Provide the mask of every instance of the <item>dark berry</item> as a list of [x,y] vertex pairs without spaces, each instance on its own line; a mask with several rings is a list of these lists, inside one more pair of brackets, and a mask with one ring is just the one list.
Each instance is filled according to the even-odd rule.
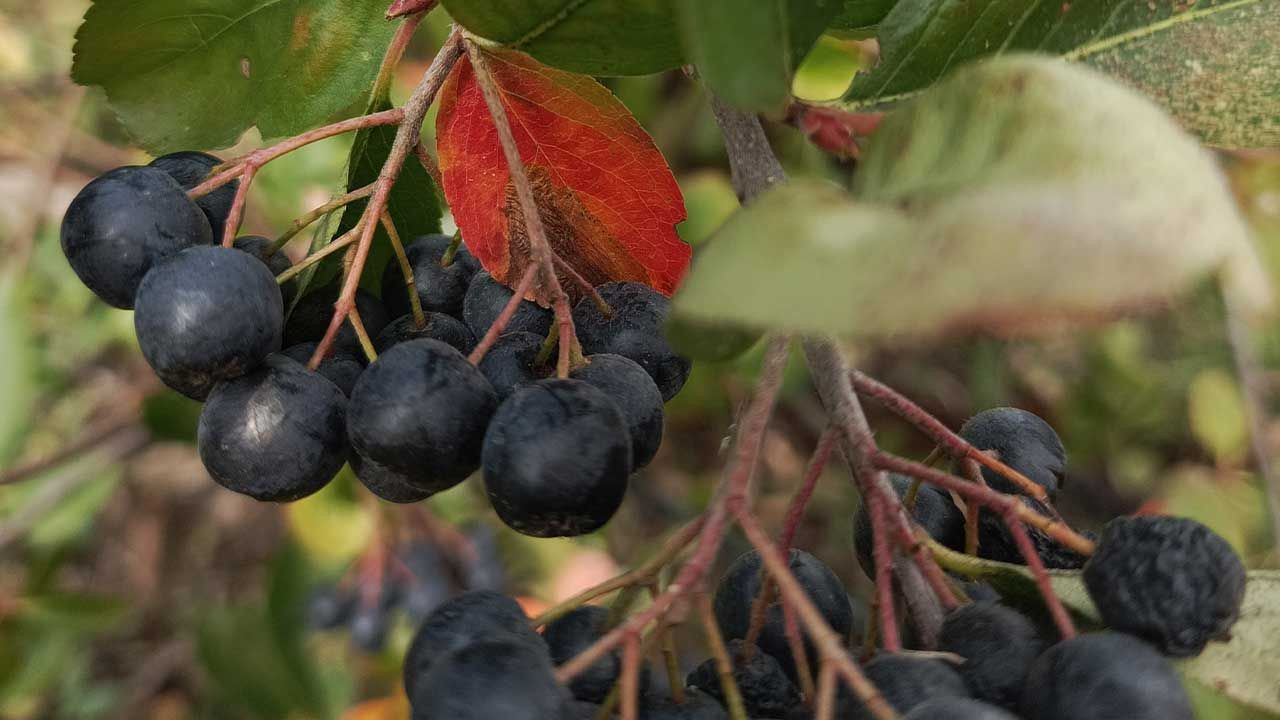
[[266,267],[243,252],[216,246],[190,248],[159,263],[146,276],[138,289],[134,325],[141,352],[163,382],[192,399],[204,399],[217,381],[239,377],[260,364],[267,355],[280,349],[283,307],[279,290]]
[[[233,247],[248,253],[264,263],[273,276],[278,276],[290,269],[292,263],[287,254],[282,251],[273,251],[273,242],[265,237],[252,235],[238,237],[234,242]],[[283,301],[286,308],[291,304],[296,287],[295,283],[291,281],[280,286]]]
[[[307,342],[318,342],[325,336],[334,312],[340,289],[337,285],[332,285],[307,293],[298,300],[289,317],[284,329],[284,345],[290,346]],[[379,336],[390,320],[386,309],[378,298],[362,289],[358,289],[355,298],[355,306],[370,340]],[[364,358],[364,353],[351,322],[345,322],[336,337],[334,347],[356,357]]]
[[352,470],[362,485],[380,499],[397,504],[409,504],[419,502],[432,496],[434,492],[423,487],[414,481],[408,473],[399,471],[364,457],[356,452],[352,452],[349,459]]
[[1029,720],[1189,720],[1194,716],[1190,702],[1173,666],[1153,648],[1135,637],[1119,633],[1105,632],[1082,635],[1056,644],[1043,653],[1032,666],[1022,696],[1021,715]]
[[[733,665],[733,677],[740,691],[747,713],[754,718],[783,718],[788,710],[800,703],[800,694],[777,660],[764,651],[754,648],[749,659],[744,657],[743,641],[735,639],[729,642],[728,649]],[[704,692],[724,703],[723,691],[715,659],[709,658],[692,671],[687,677],[687,684]]]
[[[514,293],[511,289],[495,280],[489,273],[483,271],[475,274],[465,295],[463,306],[463,319],[477,338],[482,338],[506,306]],[[525,299],[519,305],[503,332],[529,332],[545,337],[549,332],[553,319],[553,312]]]
[[[190,190],[201,184],[211,176],[213,169],[222,162],[219,158],[206,153],[194,151],[181,151],[158,157],[149,164],[167,173],[185,190]],[[239,186],[239,180],[234,180],[195,201],[196,205],[202,210],[210,225],[215,243],[220,241]]]
[[[751,551],[737,558],[722,577],[715,592],[714,606],[717,623],[726,640],[745,638],[749,630],[753,603],[760,591],[762,562],[757,552]],[[846,590],[834,572],[814,556],[802,550],[791,549],[789,559],[791,570],[832,629],[842,638],[848,639],[853,628],[853,613]],[[785,633],[785,622],[780,602],[775,602],[768,607],[758,646],[777,659],[790,678],[795,679],[798,675]],[[816,668],[818,656],[806,637],[806,646],[811,668]]]
[[651,693],[641,697],[639,705],[639,720],[728,720],[728,714],[716,699],[696,689],[690,688],[685,690],[685,701],[681,704],[675,702],[668,694]]
[[971,699],[961,698],[940,698],[931,700],[917,706],[905,716],[905,720],[1019,720],[1016,716],[999,707]]
[[[882,653],[874,658],[863,667],[864,674],[876,687],[887,702],[899,713],[905,714],[928,701],[946,698],[968,698],[969,693],[961,676],[951,665],[940,660],[900,654]],[[871,720],[875,717],[857,698],[843,691],[842,685],[840,708],[837,712],[839,717],[854,720]]]
[[520,533],[538,537],[575,536],[593,532],[607,523],[622,503],[631,466],[631,444],[625,420],[617,405],[602,391],[586,382],[570,379],[548,379],[522,387],[500,405],[484,437],[483,462],[485,487],[489,498],[501,520]]
[[[442,265],[441,260],[453,238],[443,235],[428,235],[419,238],[404,248],[414,276],[414,282],[422,310],[429,312],[438,312],[458,316],[462,313],[463,300],[475,271],[473,267],[458,257],[467,251],[462,247],[448,268]],[[382,299],[392,316],[407,315],[412,313],[408,290],[399,262],[393,259],[387,265],[382,278]]]
[[[349,396],[357,380],[366,367],[360,357],[351,354],[345,350],[336,349],[317,367],[317,372],[335,384],[345,395]],[[304,365],[308,364],[318,345],[316,342],[307,342],[285,348],[279,353]]]
[[501,335],[481,360],[478,367],[490,381],[500,401],[505,400],[518,388],[539,379],[542,375],[533,365],[544,343],[544,338],[529,332],[513,332]]
[[650,376],[635,362],[619,355],[599,354],[586,357],[588,364],[573,371],[571,377],[590,383],[605,392],[618,406],[626,420],[632,444],[633,470],[643,467],[652,460],[662,441],[664,418],[663,400],[660,392]]
[[463,584],[469,590],[498,590],[506,585],[506,574],[496,532],[488,523],[478,523],[464,532],[470,542],[472,551],[463,566]]
[[1140,516],[1113,519],[1104,528],[1095,554],[1085,566],[1083,576],[1090,595],[1108,628],[1138,636],[1162,649],[1166,654],[1183,657],[1199,655],[1210,640],[1228,640],[1230,628],[1238,619],[1246,585],[1246,568],[1228,542],[1203,524],[1187,518]]
[[937,650],[955,653],[966,660],[958,669],[972,694],[977,698],[1008,708],[1016,708],[1026,676],[1032,664],[1046,647],[1033,623],[1018,612],[998,604],[983,603],[963,606],[949,613],[943,623]]
[[545,653],[527,643],[504,640],[485,640],[460,648],[440,659],[421,679],[410,698],[413,720],[563,720],[568,707],[568,699],[562,688],[556,681],[552,667]]
[[[933,486],[922,483],[916,496],[912,518],[935,540],[948,548],[963,550],[965,537],[965,516],[953,501],[949,494]],[[869,511],[865,505],[858,511],[854,524],[854,544],[859,564],[868,577],[874,579],[875,573],[873,558],[873,534]],[[905,498],[912,482],[911,478],[891,473],[888,477],[899,499]]]
[[670,300],[644,284],[632,282],[613,282],[600,286],[597,291],[610,307],[613,315],[606,317],[590,296],[581,299],[574,308],[573,315],[578,338],[587,353],[611,353],[627,357],[641,365],[653,378],[665,401],[675,396],[683,386],[691,369],[691,361],[676,354],[666,339],[663,327],[669,310]]
[[[987,451],[1005,464],[1021,473],[1046,490],[1051,501],[1055,497],[1062,484],[1066,463],[1066,453],[1060,438],[1050,425],[1035,414],[1015,408],[1001,407],[982,411],[965,422],[960,431],[962,437],[980,450]],[[1019,488],[1005,477],[983,466],[982,472],[987,484],[994,489],[1008,493],[1020,493]]]
[[411,340],[426,338],[441,341],[453,347],[463,354],[468,354],[475,348],[476,342],[475,336],[463,323],[452,316],[437,312],[428,312],[425,316],[426,322],[424,327],[419,328],[412,315],[403,315],[391,321],[374,340],[374,345],[377,352],[382,353],[397,344]]
[[[602,637],[610,629],[607,624],[610,613],[608,609],[600,606],[583,606],[549,623],[543,633],[553,664],[558,666],[567,663]],[[622,663],[619,651],[615,650],[569,681],[569,688],[575,698],[595,703],[602,703],[620,676]],[[648,683],[648,668],[642,665],[640,675],[640,692],[644,693]]]
[[[1025,558],[1019,549],[1008,527],[998,513],[984,507],[979,514],[979,557],[1002,562],[1026,565]],[[1037,554],[1048,569],[1080,569],[1088,558],[1063,545],[1038,529],[1025,526]],[[1041,515],[1049,515],[1049,511],[1041,503],[1025,496],[1017,497],[1026,506]]]
[[419,627],[404,658],[403,679],[406,692],[410,698],[415,697],[418,682],[431,668],[435,662],[453,651],[474,643],[489,640],[507,640],[529,645],[538,649],[546,658],[546,649],[542,639],[531,627],[528,619],[518,604],[509,596],[493,591],[471,591],[456,596],[433,611]]
[[456,485],[478,468],[486,429],[498,403],[488,381],[455,349],[437,340],[421,339],[395,345],[368,367],[355,384],[348,411],[348,431],[353,449],[365,460],[371,460],[402,475],[414,486],[434,493]]
[[72,268],[83,283],[106,303],[118,308],[133,308],[139,285],[149,269],[163,260],[193,246],[210,245],[213,240],[208,221],[173,178],[154,168],[129,166],[115,169],[93,180],[80,191],[68,207],[61,226],[61,247]]
[[331,630],[346,624],[351,617],[357,602],[356,593],[329,584],[314,590],[309,597],[307,611],[307,627],[319,630]]
[[370,653],[380,653],[386,644],[388,631],[390,627],[391,613],[396,599],[395,595],[384,592],[373,602],[358,602],[350,621],[350,634],[352,643],[360,649]]
[[403,606],[409,617],[415,621],[420,621],[450,598],[452,593],[450,585],[450,576],[446,563],[434,545],[419,541],[410,544],[400,552],[400,560],[408,576],[403,582]]
[[577,700],[573,700],[569,702],[566,716],[566,720],[594,720],[600,711],[600,706],[594,703]]
[[261,367],[244,376],[217,384],[201,412],[197,437],[200,457],[213,479],[226,488],[265,501],[291,501],[310,495],[328,484],[347,460],[347,441],[345,429],[346,396],[329,380],[282,355],[271,355]]

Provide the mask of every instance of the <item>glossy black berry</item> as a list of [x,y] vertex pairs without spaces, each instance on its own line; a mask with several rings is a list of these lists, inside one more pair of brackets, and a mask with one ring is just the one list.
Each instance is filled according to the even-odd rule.
[[[960,431],[962,437],[980,450],[987,451],[1005,464],[1021,473],[1046,490],[1051,501],[1055,497],[1062,484],[1066,463],[1066,454],[1061,439],[1049,424],[1035,414],[1017,408],[1001,407],[982,411],[965,422]],[[1011,493],[1022,492],[1009,479],[983,466],[982,473],[989,486],[1002,492]]]
[[156,168],[130,166],[115,169],[91,181],[73,199],[64,216],[60,234],[62,250],[79,279],[103,301],[117,308],[134,308],[137,289],[148,271],[161,261],[193,246],[210,245],[213,237],[204,215],[170,176]]
[[[761,588],[761,560],[758,552],[752,551],[738,557],[721,578],[715,593],[714,608],[718,626],[726,640],[745,638],[749,630],[752,606]],[[802,550],[791,549],[789,559],[791,570],[832,629],[841,637],[847,639],[853,628],[853,613],[846,590],[834,572],[814,556]],[[785,633],[785,623],[780,602],[775,602],[767,608],[765,622],[758,643],[759,647],[777,659],[790,678],[795,679],[798,675]],[[806,646],[811,667],[816,667],[817,653],[806,638]]]
[[[984,507],[979,513],[979,557],[1009,563],[1026,565],[1025,558],[1019,549],[1008,527],[998,514]],[[1026,527],[1032,545],[1046,567],[1050,569],[1080,569],[1088,558],[1070,549],[1036,528]],[[1019,500],[1026,506],[1041,515],[1050,515],[1049,511],[1041,503],[1025,496],[1019,496]],[[1088,531],[1080,531],[1083,535],[1088,535]]]
[[640,699],[638,713],[640,720],[728,720],[728,714],[720,703],[714,698],[693,687],[685,690],[685,701],[681,704],[676,702],[666,693],[650,693]]
[[489,382],[455,349],[437,340],[421,339],[394,345],[363,372],[352,393],[348,413],[348,432],[353,448],[360,456],[405,476],[411,483],[424,491],[438,492],[458,484],[479,467],[485,431],[498,403]]
[[[461,247],[448,267],[441,265],[442,258],[453,239],[445,235],[427,235],[419,238],[404,248],[414,276],[414,282],[423,311],[444,313],[455,316],[461,315],[464,297],[475,271],[473,266],[462,258],[471,256]],[[393,259],[386,267],[382,279],[382,299],[392,316],[409,315],[411,311],[408,289],[399,262]]]
[[633,470],[643,467],[651,461],[661,444],[664,421],[663,399],[660,392],[650,376],[635,362],[619,355],[599,354],[586,357],[588,364],[573,371],[570,377],[590,383],[605,392],[618,406],[626,420],[632,444]]
[[[735,639],[729,642],[728,649],[733,665],[733,677],[740,691],[746,711],[752,718],[783,718],[790,709],[800,703],[800,694],[777,660],[767,653],[755,647],[748,659],[743,650],[743,641]],[[692,671],[687,678],[687,684],[704,692],[724,703],[724,697],[715,658],[709,658]]]
[[486,492],[501,520],[520,533],[538,537],[576,536],[593,532],[606,524],[622,503],[632,462],[630,439],[622,412],[604,392],[581,380],[549,378],[520,388],[499,407],[484,437],[483,463]]
[[352,452],[349,459],[352,471],[363,486],[380,499],[397,504],[409,504],[419,502],[432,496],[434,492],[417,484],[409,473],[396,470],[364,457],[357,452]]
[[415,696],[418,683],[437,660],[462,647],[485,640],[506,640],[527,644],[538,649],[546,657],[546,650],[542,638],[533,630],[520,606],[509,596],[493,591],[471,591],[456,596],[433,611],[419,627],[404,658],[403,679],[405,689],[410,699]]
[[[598,606],[582,606],[548,624],[543,633],[553,664],[558,666],[568,662],[597,641],[610,629],[607,624],[610,613],[607,608]],[[619,678],[622,664],[620,652],[615,650],[583,671],[569,682],[569,689],[575,698],[595,703],[602,703]],[[644,693],[649,680],[647,667],[642,666],[640,676],[640,691]]]
[[437,312],[429,312],[425,314],[425,326],[420,329],[412,315],[403,315],[392,320],[373,341],[377,352],[382,353],[397,344],[411,340],[424,338],[441,341],[453,347],[463,354],[468,354],[475,348],[476,338],[464,323],[451,316]]
[[[921,484],[915,500],[912,517],[932,538],[947,547],[959,550],[964,548],[965,528],[964,515],[949,494],[931,485]],[[875,573],[873,559],[873,535],[870,514],[865,505],[858,511],[854,524],[854,544],[859,564],[868,577],[874,579]],[[899,499],[905,497],[912,483],[911,478],[891,473],[888,477]]]
[[1016,716],[1002,708],[972,699],[960,698],[938,698],[917,706],[905,716],[905,720],[1019,720]]
[[[300,298],[290,314],[284,330],[284,345],[290,346],[307,342],[319,342],[326,333],[333,315],[340,288],[335,285],[309,292]],[[378,298],[362,289],[358,289],[355,298],[355,306],[370,340],[379,336],[390,320],[386,309]],[[345,322],[336,337],[334,348],[356,357],[364,357],[358,338],[350,322]]]
[[1032,621],[1019,613],[999,604],[982,603],[966,605],[950,612],[944,620],[937,650],[954,653],[966,660],[958,669],[974,697],[1011,709],[1017,707],[1026,677],[1032,664],[1046,647]]
[[[273,251],[273,242],[265,237],[253,235],[246,235],[235,239],[233,247],[243,251],[257,258],[266,265],[273,276],[278,276],[291,268],[292,263],[287,254],[282,251]],[[294,282],[290,281],[280,286],[283,302],[287,309],[292,301],[296,286]]]
[[[149,164],[167,173],[185,190],[191,190],[208,179],[214,168],[222,162],[219,158],[206,153],[194,151],[181,151],[158,157]],[[219,242],[223,236],[225,226],[239,186],[239,180],[234,180],[199,198],[195,202],[206,217],[211,228],[215,242]]]
[[[513,291],[492,278],[489,273],[482,271],[475,274],[464,297],[462,316],[464,321],[477,338],[482,338],[513,296]],[[503,332],[530,332],[543,337],[548,334],[553,320],[553,312],[525,299],[519,305]]]
[[1246,569],[1228,542],[1204,525],[1191,519],[1161,516],[1120,517],[1105,525],[1095,555],[1086,563],[1083,575],[1088,591],[1108,628],[1136,635],[1162,649],[1167,654],[1180,657],[1199,655],[1209,641],[1229,639],[1229,630],[1238,618],[1246,587]]
[[543,377],[548,368],[535,368],[534,363],[544,343],[544,338],[529,332],[512,332],[501,335],[477,366],[494,387],[500,401],[505,400],[518,388]]
[[200,457],[213,479],[228,489],[265,501],[291,501],[310,495],[326,485],[348,459],[345,420],[346,396],[329,380],[282,355],[273,355],[259,368],[243,376],[218,384],[210,395],[201,413],[197,437]]
[[663,328],[670,305],[669,299],[646,285],[632,282],[614,282],[600,286],[597,291],[610,307],[612,315],[607,317],[589,296],[580,300],[572,312],[579,341],[587,353],[611,353],[627,357],[641,365],[653,378],[665,401],[675,396],[683,386],[691,369],[691,361],[676,354],[665,337]]
[[[876,687],[884,698],[898,713],[905,714],[928,701],[946,698],[962,698],[970,696],[964,681],[952,666],[941,660],[901,654],[883,653],[874,658],[863,667],[864,674]],[[855,697],[843,691],[837,716],[851,720],[871,720],[875,716]]]
[[1167,659],[1146,643],[1133,636],[1119,633],[1105,632],[1082,635],[1054,645],[1042,654],[1033,665],[1022,695],[1021,715],[1028,720],[1178,720],[1191,720],[1194,716],[1191,705],[1177,673]]
[[[346,350],[335,349],[317,368],[317,372],[338,386],[345,395],[349,396],[358,378],[365,368],[365,364],[360,357],[351,354]],[[285,348],[279,353],[304,365],[308,364],[319,343],[307,342]]]
[[568,698],[555,679],[553,668],[545,654],[526,643],[497,640],[486,640],[467,645],[441,658],[421,679],[410,698],[413,720],[563,720],[568,707]]
[[215,245],[187,249],[151,268],[138,289],[134,320],[136,335],[144,357],[162,380],[172,388],[194,399],[204,399],[216,382],[241,376],[260,364],[267,355],[280,349],[283,307],[279,290],[266,267],[245,253]]

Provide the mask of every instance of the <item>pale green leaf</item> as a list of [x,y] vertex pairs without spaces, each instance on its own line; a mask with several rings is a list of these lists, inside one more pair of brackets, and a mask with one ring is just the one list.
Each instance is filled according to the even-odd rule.
[[31,410],[39,390],[34,342],[26,317],[29,311],[18,288],[18,281],[12,273],[0,274],[0,347],[4,348],[5,359],[0,364],[0,396],[5,400],[0,406],[0,467],[6,467],[18,457],[33,420]]
[[1237,714],[1228,716],[1216,715],[1211,717],[1250,718],[1279,718],[1280,711],[1280,654],[1276,654],[1276,642],[1280,635],[1280,571],[1254,571],[1249,573],[1240,619],[1232,629],[1230,643],[1209,643],[1201,656],[1177,663],[1188,685],[1197,685],[1210,694],[1231,701]]
[[1188,413],[1192,431],[1198,442],[1220,461],[1230,462],[1241,458],[1248,444],[1248,427],[1240,389],[1231,374],[1219,369],[1207,369],[1200,372],[1193,380],[1188,390]]

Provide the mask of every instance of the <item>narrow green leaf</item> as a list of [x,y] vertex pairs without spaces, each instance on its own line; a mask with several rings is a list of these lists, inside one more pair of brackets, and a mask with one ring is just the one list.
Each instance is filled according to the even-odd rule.
[[48,623],[64,629],[82,632],[104,632],[115,626],[128,615],[129,607],[119,598],[108,596],[83,593],[60,593],[24,598],[22,605],[22,616],[34,622]]
[[[1178,665],[1187,683],[1217,696],[1216,705],[1224,698],[1234,705],[1235,715],[1215,715],[1201,714],[1197,717],[1262,718],[1280,718],[1280,656],[1275,651],[1276,638],[1280,637],[1280,571],[1254,571],[1249,573],[1240,619],[1231,631],[1231,640],[1227,643],[1210,643],[1198,658],[1181,661]],[[1193,698],[1202,693],[1193,693]]]
[[223,147],[234,143],[246,129],[256,125],[265,138],[300,133],[363,103],[395,26],[384,19],[385,4],[363,0],[94,0],[77,34],[72,75],[79,84],[102,86],[121,119],[142,146],[156,154],[182,149]]
[[0,396],[6,399],[0,406],[0,467],[6,467],[17,457],[32,426],[31,410],[39,389],[34,343],[26,317],[28,310],[18,287],[18,279],[11,273],[0,274],[0,347],[5,348],[6,359],[0,363]]
[[831,29],[843,33],[851,33],[859,35],[864,35],[873,31],[877,24],[881,22],[896,4],[898,0],[845,0],[843,9],[831,23]]
[[672,4],[672,0],[443,0],[443,4],[455,21],[477,35],[500,44],[526,52],[547,64],[567,70],[594,75],[637,75],[657,72],[679,66],[683,60]]
[[[998,592],[1005,602],[1018,609],[1032,614],[1047,615],[1045,604],[1034,578],[1026,566],[983,559],[951,550],[935,542],[930,542],[929,548],[942,568],[970,579],[986,583]],[[1051,586],[1075,621],[1089,630],[1102,626],[1100,616],[1087,591],[1080,571],[1050,570],[1049,574]]]
[[882,60],[873,70],[856,78],[844,97],[855,109],[902,99],[931,84],[965,61],[1006,52],[1026,50],[1058,54],[1093,64],[1148,93],[1209,142],[1235,146],[1273,146],[1280,142],[1280,22],[1280,0],[1200,0],[1188,3],[1079,0],[1067,3],[1044,3],[1037,0],[994,0],[977,4],[967,0],[902,0],[885,16],[878,29]]
[[802,182],[774,190],[731,218],[701,252],[675,301],[676,312],[688,318],[845,335],[880,340],[929,336],[951,331],[1036,331],[1063,322],[1103,318],[1165,302],[1203,277],[1224,269],[1233,298],[1257,311],[1269,301],[1268,286],[1233,201],[1212,158],[1150,102],[1094,72],[1056,60],[1032,56],[1014,56],[965,68],[909,105],[887,116],[866,150],[856,178],[857,200],[832,187]]

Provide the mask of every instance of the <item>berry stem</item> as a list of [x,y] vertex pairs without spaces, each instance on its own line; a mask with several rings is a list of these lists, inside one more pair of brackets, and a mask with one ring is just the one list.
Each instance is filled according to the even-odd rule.
[[529,266],[513,294],[501,312],[488,329],[485,335],[477,345],[468,358],[473,365],[477,365],[492,347],[509,324],[532,286],[538,274],[538,268],[534,266]]
[[[1035,580],[1041,595],[1044,599],[1051,616],[1058,628],[1063,640],[1069,640],[1075,637],[1076,629],[1060,599],[1053,588],[1047,571],[1026,530],[1016,513],[1007,508],[1000,516],[1009,529]],[[1022,507],[1019,502],[1018,507]]]
[[313,209],[293,221],[290,227],[273,242],[270,250],[271,254],[279,251],[303,230],[311,224],[328,214],[351,203],[368,197],[374,190],[377,183],[372,183],[363,187],[334,198],[324,204]]
[[779,550],[785,554],[791,549],[798,527],[803,519],[805,510],[828,463],[837,437],[836,429],[829,425],[823,432],[807,465],[801,484],[793,498],[785,517],[782,533],[778,540]]
[[[662,619],[656,632],[660,635],[661,651],[673,700],[680,705],[685,702],[684,679],[680,671],[679,661],[674,635],[669,617]],[[651,599],[657,596],[661,591],[659,584],[655,582],[649,585]]]
[[415,10],[414,14],[408,14],[400,24],[385,52],[376,78],[369,95],[373,102],[377,102],[383,95],[387,94],[394,76],[395,71],[421,21],[425,18],[425,14]]
[[441,172],[437,161],[429,152],[423,143],[419,142],[414,146],[413,151],[415,156],[419,163],[432,179],[439,191],[443,192],[443,181]]
[[787,640],[789,649],[795,662],[801,690],[806,698],[814,698],[815,690],[813,676],[794,609],[784,597],[780,602],[783,612],[785,636]]
[[453,236],[449,245],[443,254],[440,262],[442,267],[448,267],[452,265],[458,252],[463,245],[461,231],[456,231]]
[[558,271],[564,274],[576,284],[585,296],[591,298],[593,302],[605,317],[612,317],[612,309],[591,283],[566,261],[557,254],[553,254],[553,260]]
[[870,505],[869,517],[871,522],[873,539],[873,555],[875,570],[875,590],[878,601],[879,620],[884,649],[891,652],[901,651],[901,640],[895,616],[893,585],[894,559],[886,525],[890,522],[889,515],[890,510],[886,505],[885,498],[879,493],[864,494],[864,501]]
[[398,17],[410,16],[416,14],[420,16],[428,12],[436,6],[438,0],[393,0],[388,9],[386,16],[388,20],[394,19]]
[[348,320],[353,328],[366,359],[371,363],[377,360],[377,353],[368,335],[357,309],[353,307],[348,314]]
[[638,714],[638,697],[640,653],[640,644],[639,637],[633,633],[626,638],[623,650],[620,682],[621,702],[621,720],[637,720]]
[[256,175],[257,168],[253,166],[247,166],[242,176],[239,184],[224,227],[224,234],[221,240],[222,247],[232,248],[242,219],[250,187]]
[[815,708],[815,720],[834,720],[835,706],[835,672],[831,665],[826,665],[820,670],[817,692],[817,700]]
[[277,284],[283,284],[300,274],[309,267],[319,262],[330,255],[353,244],[358,237],[360,226],[358,225],[316,252],[309,255],[276,277]]
[[462,52],[461,32],[455,29],[440,50],[405,105],[394,142],[377,180],[375,190],[371,196],[359,224],[361,231],[350,271],[347,275],[335,307],[335,311],[326,334],[319,344],[309,364],[314,369],[329,353],[346,316],[354,306],[355,296],[378,224],[377,220],[386,208],[391,190],[407,156],[419,140],[420,128],[429,107]]
[[412,314],[417,329],[424,329],[427,323],[419,295],[417,291],[415,278],[412,267],[398,232],[389,211],[384,210],[381,217],[381,221],[384,229],[387,234],[403,276]]
[[[973,502],[966,500],[964,504],[965,526],[965,552],[971,555],[977,555],[980,543],[979,522],[979,507]],[[982,476],[980,468],[976,461],[970,458],[965,458],[961,463],[966,476],[972,483],[985,486],[985,481]]]
[[714,659],[720,685],[730,718],[734,720],[748,720],[740,689],[734,676],[733,663],[715,618],[710,595],[705,592],[699,592],[695,600],[699,619],[707,645]]

